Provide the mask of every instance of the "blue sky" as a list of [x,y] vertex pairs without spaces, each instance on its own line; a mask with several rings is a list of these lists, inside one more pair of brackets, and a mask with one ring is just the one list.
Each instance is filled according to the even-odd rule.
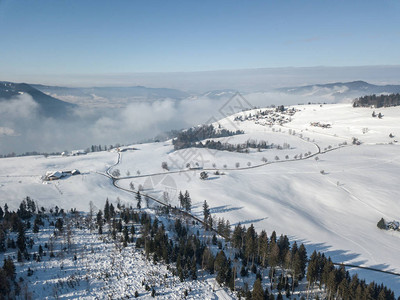
[[231,69],[326,66],[400,65],[400,1],[321,1],[182,1],[89,1],[37,0],[23,1],[0,0],[0,80],[7,80],[7,76],[29,75],[100,74],[146,72],[180,72]]

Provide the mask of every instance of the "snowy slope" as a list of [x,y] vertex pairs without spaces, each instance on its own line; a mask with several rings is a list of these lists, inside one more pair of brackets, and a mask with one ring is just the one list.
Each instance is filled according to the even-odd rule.
[[[400,173],[400,147],[395,141],[400,137],[400,107],[395,107],[376,110],[384,115],[383,119],[372,118],[372,108],[353,108],[348,104],[298,106],[296,112],[287,123],[270,125],[260,120],[234,121],[234,116],[218,121],[223,128],[244,130],[244,134],[221,139],[232,144],[242,143],[250,139],[263,140],[276,144],[290,143],[289,149],[269,149],[258,152],[255,148],[248,153],[241,153],[194,148],[175,151],[171,142],[134,145],[137,150],[122,151],[120,163],[110,170],[120,169],[121,177],[130,177],[118,181],[118,185],[129,189],[130,183],[145,185],[145,192],[161,199],[167,190],[171,205],[178,205],[177,192],[188,189],[193,200],[193,211],[200,216],[204,199],[210,204],[212,214],[230,220],[231,224],[254,224],[257,230],[266,229],[269,234],[274,230],[306,244],[309,253],[315,249],[326,252],[336,262],[344,262],[400,273],[398,254],[400,247],[400,232],[382,231],[375,226],[382,216],[388,221],[400,219],[400,206],[398,202],[398,180]],[[132,196],[112,186],[110,179],[100,174],[117,162],[118,154],[114,152],[101,152],[78,157],[33,157],[2,159],[0,165],[2,172],[0,179],[0,204],[8,203],[11,208],[28,195],[44,206],[60,204],[88,211],[90,200],[100,207],[107,196],[114,200],[119,197],[122,202],[132,203]],[[366,279],[384,282],[398,294],[400,290],[400,277],[362,270],[356,270]],[[83,174],[44,184],[39,177],[48,170],[79,169]],[[189,170],[186,165],[196,166],[207,169],[210,179],[204,181],[199,179],[200,170]],[[311,127],[311,122],[330,123],[332,128]],[[169,172],[162,169],[160,164],[165,161],[169,166]],[[363,144],[352,145],[353,137],[358,138]],[[258,110],[239,113],[243,115],[255,114]],[[225,175],[214,175],[214,169],[221,171]],[[389,138],[391,132],[395,137]]]

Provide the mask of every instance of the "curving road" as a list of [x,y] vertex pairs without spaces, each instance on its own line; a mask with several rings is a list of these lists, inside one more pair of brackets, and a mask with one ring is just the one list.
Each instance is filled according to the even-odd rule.
[[[118,181],[126,179],[149,177],[159,175],[175,174],[185,172],[191,172],[214,171],[218,169],[187,169],[176,171],[163,172],[150,174],[138,175],[135,176],[115,177],[111,174],[111,170],[116,166],[122,161],[122,153],[118,151],[118,157],[116,163],[108,168],[107,167],[106,173],[96,172],[100,175],[106,176],[112,180],[113,186],[121,190],[131,194],[136,194],[137,192],[124,188],[118,185]],[[263,167],[272,164],[277,163],[281,163],[305,160],[309,159],[316,156],[316,155],[323,154],[348,146],[353,146],[351,145],[340,146],[323,151],[322,152],[318,144],[313,143],[316,147],[318,151],[306,157],[301,157],[303,158],[268,162],[266,163],[248,167],[237,168],[223,169],[230,171],[239,171]],[[204,221],[190,213],[179,208],[173,207],[154,197],[143,193],[139,192],[143,196],[145,196],[163,206],[169,207],[171,209],[204,225],[206,225]],[[383,273],[400,277],[400,273],[382,270],[370,267],[366,267],[343,263],[333,262],[334,265],[347,267],[350,268],[355,268],[377,272]],[[215,228],[210,229],[222,237],[226,239],[228,238],[217,231]]]

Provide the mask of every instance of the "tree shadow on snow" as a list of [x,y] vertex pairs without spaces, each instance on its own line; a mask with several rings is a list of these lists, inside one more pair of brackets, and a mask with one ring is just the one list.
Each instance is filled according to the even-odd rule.
[[[345,263],[356,267],[349,266],[345,266],[345,270],[350,271],[351,275],[357,273],[360,279],[364,279],[368,282],[374,281],[378,283],[382,283],[392,289],[395,288],[395,292],[399,292],[397,287],[400,287],[400,272],[397,270],[392,268],[387,264],[384,263],[372,265],[368,265],[368,260],[364,259],[355,260],[356,258],[360,258],[360,254],[354,253],[349,251],[333,249],[331,248],[333,247],[325,243],[311,243],[309,240],[299,239],[294,236],[288,236],[292,242],[297,241],[298,246],[302,243],[304,244],[307,250],[308,256],[310,256],[314,250],[318,252],[323,253],[326,257],[330,257],[333,263],[338,264]],[[391,271],[394,274],[390,274]]]
[[235,226],[239,224],[240,223],[242,225],[244,225],[256,223],[264,220],[268,218],[269,217],[263,217],[265,218],[254,219],[242,221],[232,224],[231,226]]
[[223,205],[225,206],[211,207],[210,209],[210,213],[212,214],[219,213],[223,213],[232,211],[239,210],[243,208],[243,206],[241,207],[232,207],[229,205]]

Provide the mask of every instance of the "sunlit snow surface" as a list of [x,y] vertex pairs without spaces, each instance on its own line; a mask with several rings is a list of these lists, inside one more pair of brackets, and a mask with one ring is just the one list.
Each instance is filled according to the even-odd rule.
[[[168,190],[171,204],[178,205],[176,190],[188,190],[192,198],[194,214],[202,215],[202,201],[207,200],[211,207],[211,213],[229,220],[234,225],[240,223],[249,226],[252,222],[258,231],[264,229],[270,234],[274,230],[279,234],[286,234],[293,240],[305,243],[309,253],[316,249],[330,255],[334,262],[345,262],[400,273],[400,261],[398,257],[400,246],[400,232],[378,230],[376,224],[382,216],[386,221],[400,220],[400,146],[394,141],[400,139],[400,107],[374,109],[384,115],[383,119],[372,118],[372,108],[354,108],[349,104],[313,105],[297,106],[298,112],[284,126],[256,124],[255,119],[236,123],[231,116],[218,122],[223,128],[244,130],[246,134],[224,138],[228,143],[235,144],[244,142],[248,139],[263,140],[276,144],[289,143],[289,149],[251,150],[249,154],[205,149],[198,149],[174,151],[171,141],[158,143],[134,145],[137,150],[122,152],[120,165],[113,167],[119,169],[122,176],[137,176],[140,171],[140,177],[119,180],[118,185],[129,189],[130,182],[144,185],[147,193],[162,199],[164,191]],[[100,174],[116,163],[118,156],[116,151],[93,153],[76,157],[31,157],[0,159],[0,205],[6,203],[14,210],[24,197],[29,196],[37,201],[40,206],[59,206],[67,209],[71,207],[87,211],[91,200],[98,208],[102,208],[107,197],[114,202],[118,196],[122,202],[135,203],[133,196],[114,187],[110,179]],[[400,292],[400,277],[362,270],[357,270],[361,278],[383,282],[395,291],[397,296]],[[41,178],[47,171],[79,169],[82,174],[44,183]],[[215,175],[209,170],[209,180],[199,180],[199,171],[187,170],[186,163],[195,166],[195,162],[206,169],[214,169],[213,163],[225,175]],[[317,154],[318,146],[322,152],[331,148],[335,149],[300,161],[293,156],[308,153]],[[311,126],[310,122],[331,123],[330,129]],[[163,161],[167,162],[172,173],[168,174],[160,167]],[[358,146],[352,144],[352,137],[358,138],[362,144]],[[262,162],[263,157],[267,159],[267,165]],[[187,171],[177,173],[181,167]],[[388,137],[391,132],[395,138]]]

